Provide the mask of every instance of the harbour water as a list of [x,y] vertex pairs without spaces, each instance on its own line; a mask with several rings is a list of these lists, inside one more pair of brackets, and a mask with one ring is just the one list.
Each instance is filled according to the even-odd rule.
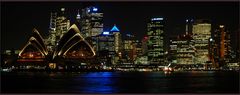
[[179,71],[177,72],[166,73],[162,72],[1,72],[1,92],[4,93],[81,93],[97,94],[108,93],[160,93],[160,94],[165,93],[239,93],[239,72],[235,71]]

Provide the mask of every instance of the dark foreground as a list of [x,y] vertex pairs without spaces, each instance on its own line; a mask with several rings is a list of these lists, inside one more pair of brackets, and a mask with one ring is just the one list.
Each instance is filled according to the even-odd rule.
[[239,93],[239,72],[229,71],[190,71],[186,72],[175,72],[171,73],[157,72],[72,72],[54,72],[50,73],[44,72],[20,72],[16,73],[12,72],[1,72],[1,93]]

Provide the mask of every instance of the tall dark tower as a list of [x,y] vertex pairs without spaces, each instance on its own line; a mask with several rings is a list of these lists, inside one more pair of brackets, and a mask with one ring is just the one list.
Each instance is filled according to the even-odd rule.
[[76,21],[80,23],[81,17],[80,12],[79,14],[79,9],[76,17]]
[[151,64],[156,64],[165,65],[164,60],[164,22],[163,18],[151,18],[147,24],[147,31],[148,39],[147,43],[148,49],[148,60],[150,63]]
[[231,46],[230,43],[230,35],[228,31],[226,29],[224,25],[219,25],[219,29],[218,27],[214,32],[213,38],[214,42],[214,48],[213,46],[214,52],[214,62],[217,62],[214,64],[218,64],[220,67],[226,65],[226,63],[228,63],[230,59]]
[[186,33],[188,34],[192,34],[193,22],[195,21],[192,19],[186,19]]
[[76,19],[75,23],[78,27],[80,30],[80,32],[82,32],[84,31],[81,31],[82,27],[82,22],[81,24],[82,20],[81,15],[80,16],[80,12],[79,9],[76,16]]

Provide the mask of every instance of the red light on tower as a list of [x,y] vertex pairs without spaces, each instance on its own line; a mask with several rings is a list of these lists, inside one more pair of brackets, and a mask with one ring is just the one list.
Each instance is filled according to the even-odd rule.
[[146,36],[145,35],[144,40],[147,40],[149,38]]

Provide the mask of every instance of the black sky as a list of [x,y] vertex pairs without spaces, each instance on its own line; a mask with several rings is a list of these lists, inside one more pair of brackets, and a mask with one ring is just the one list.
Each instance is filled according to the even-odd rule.
[[206,19],[210,19],[212,23],[213,29],[219,24],[224,24],[229,28],[230,32],[238,30],[239,26],[239,2],[1,2],[1,51],[8,49],[21,49],[25,45],[31,34],[33,28],[37,28],[42,35],[43,36],[47,36],[50,16],[50,12],[56,10],[60,9],[61,7],[65,7],[72,21],[76,14],[77,14],[77,10],[85,7],[91,5],[96,6],[104,12],[104,31],[110,30],[113,24],[117,25],[123,35],[127,33],[136,34],[137,39],[141,39],[146,33],[146,24],[148,18],[156,16],[160,17],[164,17],[165,21],[165,32],[167,36],[180,34],[184,32],[185,26],[185,18],[191,18],[196,19],[201,18]]

